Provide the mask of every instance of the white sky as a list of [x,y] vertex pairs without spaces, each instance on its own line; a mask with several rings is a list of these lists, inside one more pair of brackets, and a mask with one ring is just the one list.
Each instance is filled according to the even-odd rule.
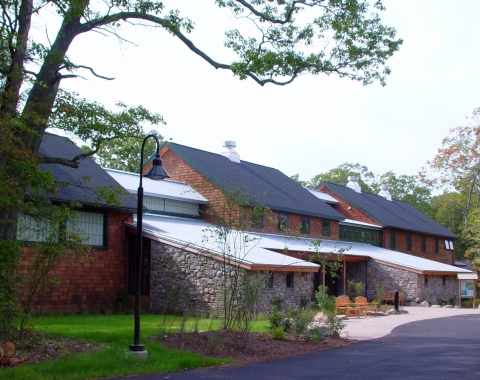
[[[92,33],[77,38],[70,51],[70,57],[77,63],[91,66],[101,75],[117,77],[114,81],[106,81],[84,74],[89,80],[73,79],[63,82],[63,86],[79,92],[81,96],[111,105],[119,99],[130,105],[141,105],[164,116],[168,125],[157,128],[161,134],[177,143],[220,153],[225,140],[237,140],[237,150],[243,160],[277,168],[288,175],[297,173],[305,180],[347,162],[364,164],[377,175],[392,170],[398,174],[416,174],[426,161],[432,159],[450,128],[465,124],[473,109],[480,106],[480,29],[478,22],[480,15],[480,0],[466,0],[458,2],[442,0],[384,0],[387,10],[381,14],[384,24],[397,28],[397,36],[404,39],[403,46],[388,63],[392,71],[385,88],[378,85],[362,86],[359,82],[322,75],[302,77],[286,87],[268,85],[261,87],[251,80],[240,81],[229,72],[217,70],[188,50],[183,44],[161,30],[136,28],[127,36],[139,45],[119,44],[115,38]],[[198,46],[218,61],[229,58],[222,47],[223,31],[232,27],[228,14],[212,5],[213,1],[177,0],[177,4],[196,22],[196,31],[189,36]]]

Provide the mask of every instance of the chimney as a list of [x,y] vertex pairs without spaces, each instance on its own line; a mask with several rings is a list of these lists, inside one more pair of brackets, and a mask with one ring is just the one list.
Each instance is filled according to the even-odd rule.
[[391,194],[389,193],[388,189],[388,185],[384,184],[381,185],[381,190],[378,195],[379,195],[385,198],[390,201],[392,200]]
[[221,154],[225,156],[233,162],[240,163],[240,157],[238,153],[237,153],[235,149],[236,145],[236,141],[225,141],[223,147],[227,148],[227,151],[222,152]]
[[360,193],[361,193],[361,188],[357,181],[359,179],[355,176],[349,176],[348,178],[349,182],[347,183],[346,187],[353,189],[355,192]]

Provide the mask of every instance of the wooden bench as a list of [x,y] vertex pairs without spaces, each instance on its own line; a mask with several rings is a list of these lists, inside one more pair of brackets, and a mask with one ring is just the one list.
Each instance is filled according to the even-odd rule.
[[347,308],[350,307],[351,302],[350,301],[349,297],[345,295],[346,296],[342,296],[336,297],[335,302],[335,314],[338,315],[339,313],[339,311],[344,311],[346,313],[347,312]]
[[[394,303],[395,299],[395,291],[385,291],[382,301],[384,303],[390,302]],[[399,305],[403,305],[404,303],[404,294],[401,292],[399,292]]]

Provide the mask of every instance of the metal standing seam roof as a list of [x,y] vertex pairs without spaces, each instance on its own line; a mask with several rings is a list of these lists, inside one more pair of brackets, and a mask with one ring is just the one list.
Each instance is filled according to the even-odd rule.
[[318,187],[325,186],[356,207],[374,219],[385,227],[389,227],[426,234],[454,239],[459,237],[408,203],[396,200],[388,200],[379,195],[365,192],[358,193],[348,187],[326,182],[322,182]]
[[[420,274],[426,274],[430,273],[441,274],[473,273],[468,270],[407,254],[378,247],[367,244],[343,242],[328,240],[323,240],[318,251],[324,253],[334,253],[344,249],[344,256],[369,258],[385,264],[394,266]],[[267,265],[287,268],[296,266],[315,269],[318,265],[301,259],[285,255],[274,251],[280,251],[288,247],[289,252],[297,252],[302,253],[315,252],[313,245],[318,239],[296,238],[282,235],[264,234],[249,232],[243,232],[254,240],[244,249],[245,255],[242,254],[241,261],[251,264],[260,265]],[[208,239],[211,230],[214,226],[204,221],[159,215],[146,214],[143,220],[144,231],[159,238],[164,238],[186,247],[194,247],[200,250],[207,250],[218,255],[222,254],[212,238]]]
[[[167,180],[157,181],[151,180],[150,178],[144,177],[142,181],[142,186],[144,190],[144,195],[182,201],[186,202],[203,204],[208,202],[206,198],[205,198],[186,183],[165,179]],[[128,191],[133,194],[137,194],[139,183],[139,174],[111,169],[105,168],[104,170],[121,185]]]

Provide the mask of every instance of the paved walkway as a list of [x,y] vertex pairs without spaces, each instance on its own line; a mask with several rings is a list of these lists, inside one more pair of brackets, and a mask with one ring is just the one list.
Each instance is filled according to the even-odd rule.
[[430,319],[452,317],[452,316],[472,314],[480,315],[480,309],[464,308],[460,309],[448,308],[414,307],[400,307],[408,311],[408,314],[404,314],[384,316],[372,316],[356,318],[352,317],[345,321],[346,327],[342,335],[356,340],[368,340],[382,337],[388,335],[395,328],[406,323]]

